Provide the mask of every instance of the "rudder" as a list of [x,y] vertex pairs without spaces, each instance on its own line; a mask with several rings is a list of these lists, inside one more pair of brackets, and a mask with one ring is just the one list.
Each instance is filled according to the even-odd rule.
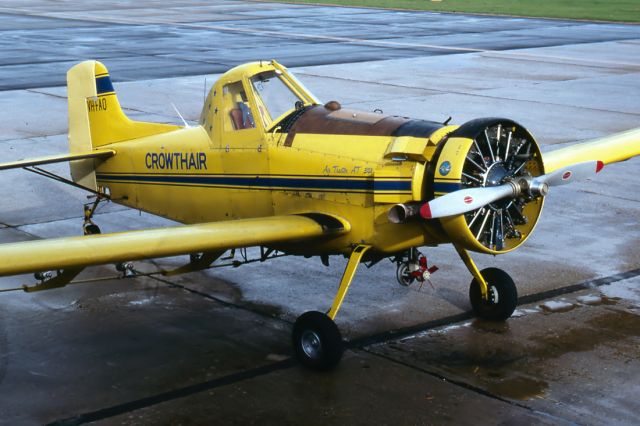
[[[107,69],[103,64],[97,61],[91,60],[76,64],[67,73],[68,108],[69,120],[69,148],[71,153],[89,152],[102,146],[124,141],[167,132],[181,128],[174,125],[144,122],[130,120],[124,113],[121,108]],[[91,189],[96,190],[94,159],[74,161],[70,163],[71,175],[74,181]]]

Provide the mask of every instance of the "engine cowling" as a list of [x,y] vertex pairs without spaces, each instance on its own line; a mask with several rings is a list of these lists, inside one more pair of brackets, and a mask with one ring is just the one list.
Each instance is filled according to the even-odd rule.
[[[507,181],[544,174],[544,167],[539,147],[532,135],[522,126],[512,120],[500,118],[483,118],[467,122],[451,133],[440,143],[426,171],[423,200],[428,201],[436,197],[461,189],[502,185]],[[518,247],[530,236],[537,222],[543,207],[544,197],[525,193],[513,198],[507,198],[463,214],[439,219],[440,224],[451,241],[473,251],[494,254],[505,253]]]

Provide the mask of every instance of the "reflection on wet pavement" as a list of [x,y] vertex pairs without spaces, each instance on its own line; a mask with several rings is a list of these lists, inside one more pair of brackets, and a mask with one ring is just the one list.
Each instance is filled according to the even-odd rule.
[[498,398],[523,402],[526,406],[544,411],[574,421],[590,423],[612,419],[625,423],[632,422],[635,417],[628,416],[635,410],[620,409],[621,401],[632,392],[639,377],[640,317],[638,312],[640,279],[635,278],[592,290],[567,295],[557,300],[546,301],[538,305],[520,307],[518,316],[505,323],[497,323],[475,320],[434,330],[396,342],[371,348],[371,352],[395,359],[445,378],[470,385]]

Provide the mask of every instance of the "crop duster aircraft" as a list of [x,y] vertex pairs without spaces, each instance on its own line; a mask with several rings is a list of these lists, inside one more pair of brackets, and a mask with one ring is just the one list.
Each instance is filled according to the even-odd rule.
[[[434,270],[416,248],[452,243],[472,276],[469,294],[473,311],[481,318],[505,321],[515,310],[518,292],[508,273],[494,267],[479,271],[469,253],[503,254],[519,247],[531,235],[540,216],[546,194],[554,187],[595,175],[604,165],[640,155],[640,129],[542,154],[537,143],[524,126],[505,118],[482,118],[458,125],[346,109],[334,101],[322,105],[287,69],[275,61],[251,63],[231,69],[214,84],[206,98],[198,126],[184,126],[132,121],[123,113],[105,66],[97,61],[85,61],[68,70],[69,154],[2,164],[0,169],[21,167],[83,188],[97,195],[95,204],[85,206],[84,236],[5,244],[0,245],[0,276],[35,272],[38,283],[24,290],[31,291],[65,286],[87,266],[190,253],[190,262],[170,273],[188,272],[209,267],[228,250],[260,245],[263,260],[281,254],[320,256],[325,264],[329,255],[342,254],[349,259],[332,306],[326,313],[313,311],[302,314],[294,324],[292,337],[295,354],[304,366],[322,370],[338,364],[342,354],[342,337],[334,321],[360,263],[390,258],[396,262],[398,281],[404,285],[426,280]],[[92,220],[96,205],[107,200],[182,222],[183,226],[103,234]],[[38,166],[69,160],[72,181],[54,175]]]

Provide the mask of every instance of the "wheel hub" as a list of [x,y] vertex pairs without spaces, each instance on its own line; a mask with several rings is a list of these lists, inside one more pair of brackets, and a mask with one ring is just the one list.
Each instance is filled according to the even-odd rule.
[[320,336],[314,331],[310,330],[306,330],[302,333],[301,340],[301,346],[303,351],[309,358],[316,359],[320,358],[322,354],[322,344]]
[[491,304],[498,304],[499,302],[499,295],[498,291],[496,287],[492,285],[491,284],[488,288],[488,303]]

